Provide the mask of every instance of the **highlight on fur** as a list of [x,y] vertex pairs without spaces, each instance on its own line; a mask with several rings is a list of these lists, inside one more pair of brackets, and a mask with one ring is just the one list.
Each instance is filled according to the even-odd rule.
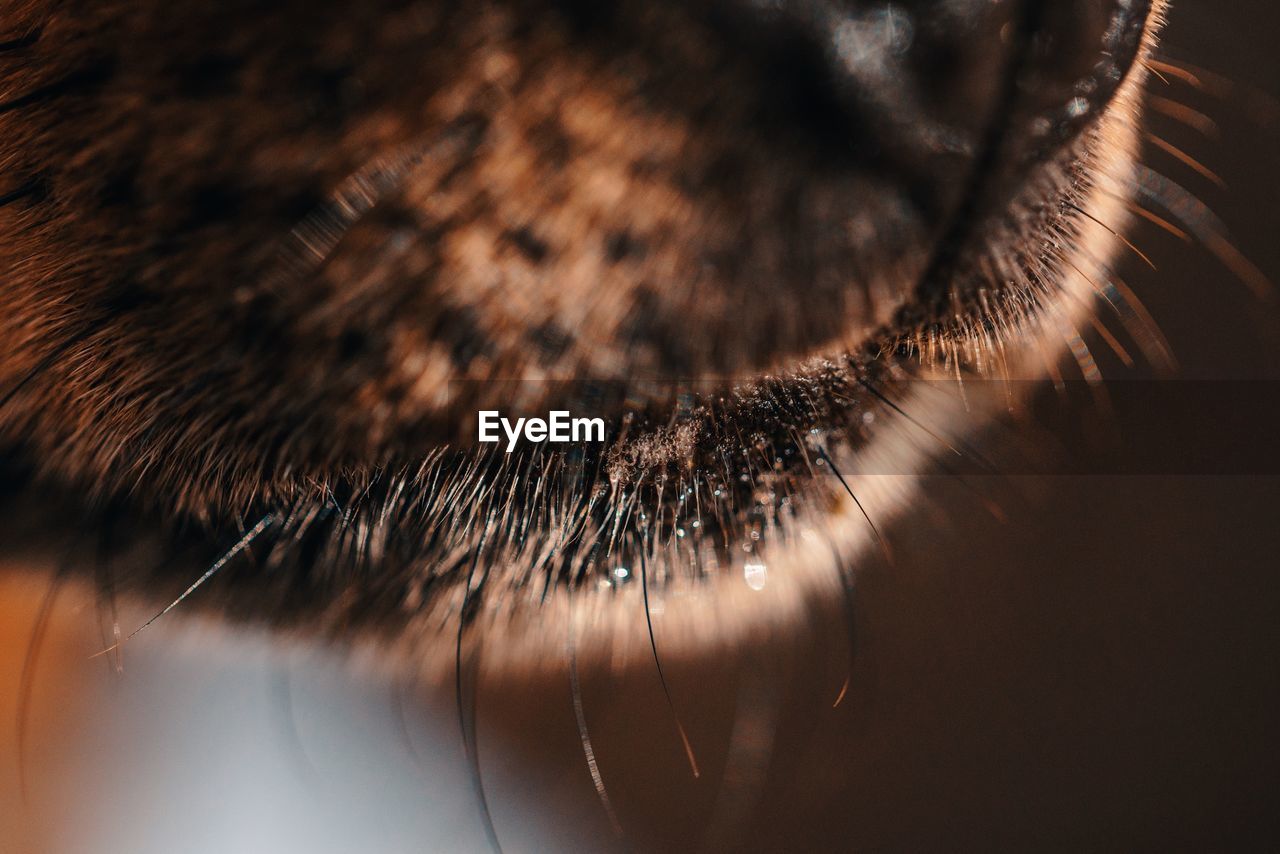
[[[483,638],[485,667],[530,667],[563,657],[564,625],[571,625],[582,658],[657,656],[651,613],[663,609],[664,655],[691,654],[799,619],[810,598],[840,595],[846,570],[913,497],[915,476],[1009,402],[965,378],[1038,379],[1069,349],[1090,377],[1079,334],[1099,300],[1123,305],[1111,268],[1134,191],[1139,99],[1164,4],[1075,4],[996,3],[975,15],[961,45],[949,36],[946,4],[918,0],[897,20],[821,4],[613,4],[601,11],[555,2],[277,4],[48,1],[23,3],[0,22],[1,244],[0,437],[33,481],[79,492],[86,512],[123,514],[167,542],[164,558],[112,582],[169,610],[180,602],[380,650],[374,657],[448,675],[465,636]],[[526,406],[589,401],[612,419],[605,447],[500,454],[466,444],[470,414],[501,397]],[[913,80],[917,52],[962,50],[962,75],[930,77],[882,104],[885,82]]]

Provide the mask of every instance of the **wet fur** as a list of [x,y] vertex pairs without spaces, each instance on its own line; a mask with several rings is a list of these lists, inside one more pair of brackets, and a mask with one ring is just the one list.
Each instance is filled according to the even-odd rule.
[[[1139,62],[1065,143],[1040,150],[1013,133],[977,199],[964,181],[935,179],[925,200],[905,198],[908,184],[865,152],[831,154],[831,129],[778,118],[762,106],[760,72],[717,40],[707,19],[671,6],[649,16],[624,3],[606,20],[524,4],[366,3],[316,11],[309,5],[129,3],[29,3],[8,15],[1,41],[25,44],[0,54],[1,264],[4,270],[0,432],[23,479],[71,491],[98,525],[105,511],[163,539],[163,558],[124,569],[115,586],[167,604],[232,544],[244,544],[192,600],[218,611],[350,641],[370,637],[445,665],[453,626],[481,624],[490,661],[530,664],[562,650],[566,623],[599,655],[645,654],[642,596],[662,597],[677,649],[694,650],[801,616],[809,596],[829,597],[849,565],[912,496],[915,473],[963,429],[954,398],[930,397],[930,376],[1039,376],[1090,308],[1117,240],[1095,220],[1120,225],[1143,73]],[[585,378],[618,416],[606,447],[566,453],[484,454],[440,445],[468,434],[464,412],[522,393],[528,406],[581,396]],[[949,158],[898,164],[912,175],[964,174],[988,141],[975,121]],[[740,582],[745,562],[767,564],[772,586],[764,603]],[[977,114],[996,108],[990,92],[960,106]],[[902,412],[929,413],[926,433]]]

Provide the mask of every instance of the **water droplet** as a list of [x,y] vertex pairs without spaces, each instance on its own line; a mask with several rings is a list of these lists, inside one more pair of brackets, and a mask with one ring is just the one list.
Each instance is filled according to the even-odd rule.
[[759,591],[763,589],[767,582],[767,566],[762,563],[753,563],[744,564],[744,579],[746,583],[752,590]]

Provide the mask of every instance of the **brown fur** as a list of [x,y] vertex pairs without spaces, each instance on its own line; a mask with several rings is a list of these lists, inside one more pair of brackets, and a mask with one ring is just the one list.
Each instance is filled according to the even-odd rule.
[[[659,534],[621,512],[709,494],[704,544],[723,563],[744,533],[838,501],[839,485],[803,486],[807,434],[820,433],[837,453],[870,442],[862,416],[921,353],[980,368],[1055,296],[1063,260],[1048,247],[1081,232],[1105,115],[1150,23],[1145,8],[1113,24],[1087,3],[995,4],[961,21],[940,2],[912,2],[915,47],[900,55],[863,9],[800,3],[773,14],[748,4],[489,2],[288,3],[37,0],[0,16],[0,98],[0,265],[7,283],[0,295],[0,437],[41,476],[108,500],[205,520],[221,543],[260,517],[271,520],[270,562],[321,578],[320,589],[248,604],[253,611],[331,601],[355,574],[374,578],[338,611],[412,611],[433,583],[458,580],[481,559],[516,568],[514,588],[593,577],[610,536],[644,552]],[[598,453],[497,460],[439,449],[470,438],[471,414],[519,394],[524,407],[583,401],[583,388],[610,387],[611,447]],[[551,560],[538,552],[580,517],[592,536]],[[713,390],[676,407],[679,390]],[[779,478],[761,499],[760,471]]]

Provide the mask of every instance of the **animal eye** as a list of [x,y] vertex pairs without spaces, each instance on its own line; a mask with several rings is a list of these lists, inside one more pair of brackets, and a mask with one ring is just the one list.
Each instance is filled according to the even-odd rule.
[[[414,618],[430,600],[449,613],[468,610],[467,576],[495,597],[542,600],[581,584],[639,578],[638,555],[662,556],[654,573],[672,585],[741,572],[756,549],[805,527],[805,513],[852,499],[852,490],[814,472],[843,469],[897,417],[904,386],[934,374],[1040,371],[1022,344],[1072,325],[1103,279],[1129,182],[1136,102],[1156,15],[1148,3],[1083,2],[1056,4],[616,4],[603,8],[513,3],[467,12],[429,3],[355,10],[330,5],[300,19],[292,10],[187,9],[178,23],[140,2],[74,15],[50,7],[14,28],[5,56],[13,73],[0,117],[10,130],[13,313],[5,423],[37,470],[136,512],[169,514],[164,530],[198,530],[212,564],[221,550],[262,554],[271,574],[229,557],[215,587],[276,612],[278,598],[246,593],[269,577],[287,599],[333,600],[353,577],[379,579],[371,620]],[[564,411],[607,430],[603,442],[496,453],[476,441],[481,413],[506,410],[529,429]],[[897,467],[912,471],[929,453],[913,449]]]
[[[766,773],[753,728],[776,727],[781,695],[748,666],[733,674],[741,715],[720,750],[688,716],[690,675],[728,650],[805,645],[809,622],[837,627],[820,645],[854,668],[854,580],[865,567],[892,564],[902,542],[933,535],[917,506],[937,501],[935,478],[993,505],[973,482],[999,471],[1005,449],[978,446],[1008,411],[1030,405],[1043,380],[1101,388],[1101,361],[1170,363],[1167,342],[1121,273],[1127,262],[1155,264],[1131,233],[1136,222],[1202,245],[1257,292],[1269,286],[1204,203],[1141,159],[1145,148],[1211,185],[1219,176],[1144,120],[1146,112],[1212,133],[1213,120],[1154,84],[1215,88],[1218,78],[1156,54],[1164,0],[812,2],[433,2],[211,4],[29,0],[0,15],[0,433],[15,500],[32,496],[53,538],[94,541],[56,574],[96,590],[108,661],[192,613],[341,652],[369,651],[383,673],[446,688],[478,782],[476,704],[491,680],[567,678],[572,690],[572,772],[594,787],[610,830],[623,833],[625,806],[600,769],[583,701],[611,671],[658,681],[654,735],[697,781],[709,767],[738,782]],[[708,846],[732,846],[749,820],[745,783],[706,808]],[[839,707],[860,685],[816,670],[807,674]],[[491,841],[506,834],[490,809],[481,820]]]

